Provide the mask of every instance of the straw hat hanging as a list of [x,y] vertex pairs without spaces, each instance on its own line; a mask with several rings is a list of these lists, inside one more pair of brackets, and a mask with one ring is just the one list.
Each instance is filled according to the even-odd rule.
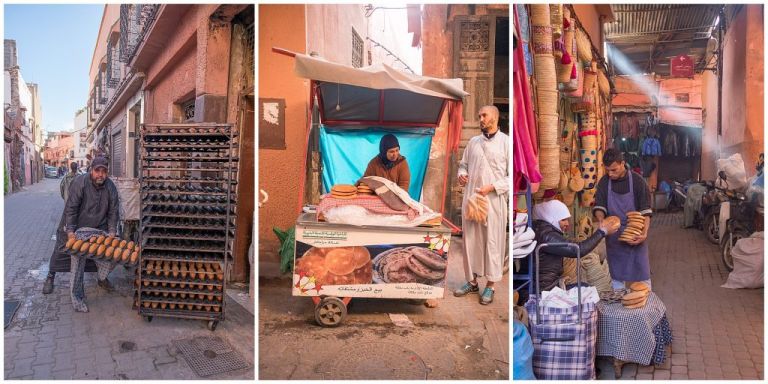
[[599,71],[598,76],[598,84],[600,92],[603,96],[603,97],[608,98],[610,95],[610,84],[608,79],[604,71]]
[[580,60],[589,62],[593,61],[592,50],[592,46],[590,41],[586,33],[580,28],[576,28],[576,40],[578,52],[578,56]]

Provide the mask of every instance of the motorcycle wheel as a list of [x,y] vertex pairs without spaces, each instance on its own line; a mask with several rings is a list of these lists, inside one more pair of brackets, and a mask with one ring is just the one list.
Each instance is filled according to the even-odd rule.
[[705,218],[703,226],[703,230],[706,237],[711,243],[716,244],[720,244],[719,231],[719,212],[713,212],[708,214]]
[[733,262],[732,250],[738,240],[749,237],[751,235],[744,231],[736,229],[738,230],[731,232],[727,230],[726,231],[723,236],[723,240],[721,243],[721,258],[724,265],[729,272],[733,270],[734,263]]

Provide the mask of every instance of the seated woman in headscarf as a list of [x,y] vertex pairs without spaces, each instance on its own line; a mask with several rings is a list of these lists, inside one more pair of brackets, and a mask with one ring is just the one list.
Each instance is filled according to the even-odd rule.
[[[570,241],[564,236],[564,232],[568,231],[570,224],[569,219],[571,215],[567,206],[559,200],[550,200],[533,207],[533,228],[536,235],[535,239],[538,245],[552,243],[576,243],[580,249],[580,255],[584,256],[593,250],[605,236],[612,234],[618,230],[618,226],[611,226],[611,223],[604,221],[601,227],[588,238],[581,242]],[[563,273],[563,257],[576,258],[576,253],[572,248],[560,247],[549,247],[542,250],[539,256],[539,274],[541,291],[547,291],[557,286]]]
[[379,154],[370,161],[362,177],[373,176],[383,177],[395,183],[401,188],[407,192],[410,184],[410,173],[408,164],[404,156],[400,156],[400,146],[397,138],[391,134],[386,134],[381,138],[380,145]]

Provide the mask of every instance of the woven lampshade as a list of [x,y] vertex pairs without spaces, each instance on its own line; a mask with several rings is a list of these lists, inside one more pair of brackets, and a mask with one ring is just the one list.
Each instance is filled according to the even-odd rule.
[[551,25],[550,9],[547,4],[530,4],[530,17],[531,25],[536,26],[547,26]]

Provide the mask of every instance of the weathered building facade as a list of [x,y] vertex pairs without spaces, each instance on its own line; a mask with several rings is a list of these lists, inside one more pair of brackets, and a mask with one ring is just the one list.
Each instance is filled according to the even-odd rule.
[[139,155],[140,147],[139,135],[141,124],[216,122],[232,124],[237,135],[236,145],[239,154],[237,191],[237,206],[236,231],[232,255],[231,281],[246,282],[248,275],[247,251],[252,238],[254,156],[253,152],[254,132],[253,112],[254,108],[253,74],[254,10],[253,5],[123,4],[107,4],[105,8],[90,70],[91,88],[88,106],[88,128],[87,139],[90,154],[103,154],[109,157],[111,174],[119,177],[138,178],[140,173]]

